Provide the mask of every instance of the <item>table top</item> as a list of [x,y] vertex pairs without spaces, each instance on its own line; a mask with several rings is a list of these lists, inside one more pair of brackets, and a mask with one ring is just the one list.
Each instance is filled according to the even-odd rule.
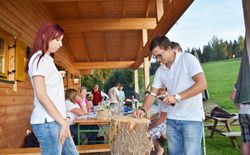
[[234,116],[230,118],[226,118],[216,117],[211,116],[211,114],[206,114],[206,116],[205,114],[206,118],[215,120],[222,121],[234,120],[238,120],[239,118],[238,119],[238,114],[237,114]]
[[78,118],[74,120],[74,123],[82,125],[98,125],[109,124],[111,120],[110,118],[101,119],[95,118]]

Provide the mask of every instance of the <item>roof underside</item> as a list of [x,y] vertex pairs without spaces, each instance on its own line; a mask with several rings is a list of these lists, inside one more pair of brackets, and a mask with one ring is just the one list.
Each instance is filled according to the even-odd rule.
[[[159,23],[157,26],[156,17],[157,16],[156,9],[156,0],[42,0],[42,1],[54,18],[65,30],[64,40],[64,44],[70,54],[75,65],[79,70],[105,68],[137,68],[141,64],[143,57],[149,55],[148,50],[143,48],[142,31],[144,29],[148,30],[148,40],[152,39],[152,37],[159,34],[155,33],[155,28],[159,27]],[[168,13],[168,18],[173,21],[162,25],[164,32],[159,32],[165,34],[173,25],[184,12],[189,5],[191,4],[192,0],[182,0],[181,2],[177,0],[159,0],[163,1],[164,15],[166,14],[167,10],[171,10],[171,13]],[[93,67],[96,63],[101,64],[108,67]],[[124,61],[123,67],[118,65],[123,63]],[[106,63],[109,62],[109,67]]]

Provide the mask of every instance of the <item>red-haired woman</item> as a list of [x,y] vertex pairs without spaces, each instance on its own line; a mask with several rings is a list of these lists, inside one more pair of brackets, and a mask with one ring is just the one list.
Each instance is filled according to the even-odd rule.
[[61,75],[58,71],[54,63],[54,59],[50,55],[58,51],[61,46],[62,48],[62,42],[64,30],[57,24],[50,23],[46,23],[39,29],[31,50],[30,56],[27,65],[27,70],[29,74],[32,84],[34,91],[34,108],[31,117],[31,125],[34,132],[40,144],[43,155],[60,155],[58,154],[73,155],[78,154],[75,146],[69,131],[69,119],[67,118],[66,111],[64,92],[63,80]]

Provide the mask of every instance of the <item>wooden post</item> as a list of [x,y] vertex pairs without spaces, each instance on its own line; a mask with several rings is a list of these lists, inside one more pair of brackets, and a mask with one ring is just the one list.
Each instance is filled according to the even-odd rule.
[[134,89],[135,93],[139,94],[139,89],[138,76],[138,69],[134,70]]
[[144,68],[144,86],[146,90],[147,88],[150,83],[150,79],[149,66],[149,62],[150,64],[148,57],[145,57],[144,60],[144,64],[143,62]]
[[156,5],[156,10],[157,20],[157,24],[159,22],[162,17],[164,13],[164,11],[163,0],[155,0],[156,4],[155,7]]
[[[149,57],[144,57],[143,68],[144,66],[144,88],[146,89],[150,83],[150,79],[149,68],[150,63],[149,61]],[[143,46],[145,46],[148,40],[148,34],[146,29],[144,29],[142,30]]]

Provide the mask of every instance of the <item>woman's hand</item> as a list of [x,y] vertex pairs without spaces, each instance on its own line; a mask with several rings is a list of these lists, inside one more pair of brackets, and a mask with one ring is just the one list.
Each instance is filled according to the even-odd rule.
[[87,107],[89,109],[91,109],[93,107],[93,103],[92,102],[88,102]]
[[59,142],[63,145],[65,141],[65,140],[69,135],[70,134],[69,129],[69,122],[68,124],[66,119],[65,121],[61,126],[61,128],[59,138]]

